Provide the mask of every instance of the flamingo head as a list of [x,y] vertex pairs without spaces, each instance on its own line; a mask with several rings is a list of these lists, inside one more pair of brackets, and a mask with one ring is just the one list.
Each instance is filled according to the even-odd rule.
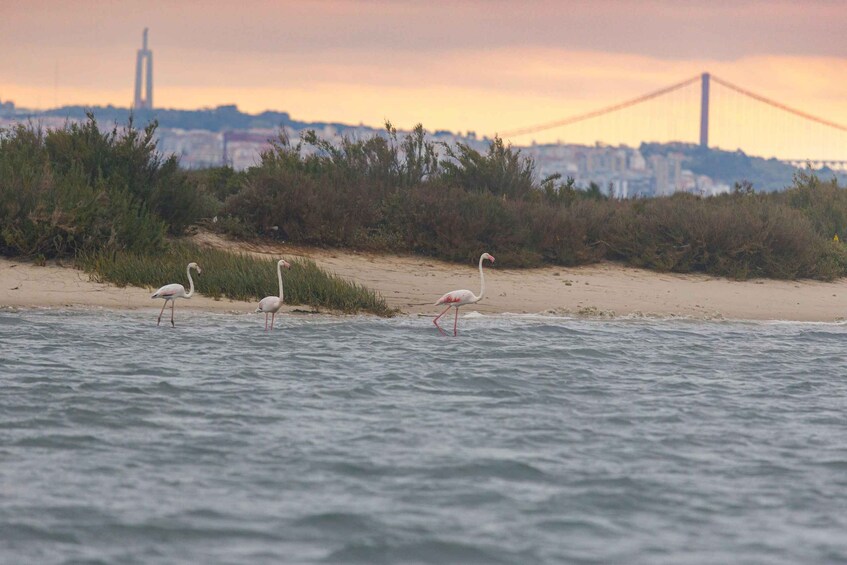
[[196,270],[198,274],[202,273],[202,271],[198,264],[193,262],[188,265],[189,270],[190,269],[193,269],[192,268]]
[[495,259],[493,256],[487,253],[484,253],[482,256],[483,259],[486,259],[494,263]]
[[287,262],[286,261],[281,259],[281,260],[278,261],[278,265],[283,267],[287,269],[291,269],[291,265]]

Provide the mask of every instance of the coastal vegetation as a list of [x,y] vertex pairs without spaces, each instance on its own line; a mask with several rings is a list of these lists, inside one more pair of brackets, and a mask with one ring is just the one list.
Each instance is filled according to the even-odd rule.
[[[276,295],[276,261],[202,248],[173,239],[218,208],[216,196],[197,190],[197,181],[179,167],[176,158],[159,156],[154,140],[155,123],[139,131],[130,123],[127,128],[101,132],[93,116],[84,124],[70,124],[62,129],[45,131],[21,125],[0,135],[0,252],[5,255],[31,257],[42,260],[57,257],[72,257],[97,280],[124,285],[155,287],[169,281],[181,281],[186,263],[196,260],[205,270],[197,282],[198,291],[209,296],[256,301],[269,294]],[[393,314],[382,298],[370,290],[325,272],[310,261],[292,260],[292,269],[286,273],[286,302],[352,313],[362,311],[383,315]]]
[[[3,254],[48,257],[76,256],[100,277],[120,283],[157,284],[168,278],[163,270],[130,265],[130,258],[169,257],[181,257],[181,247],[172,240],[197,224],[242,239],[265,238],[300,244],[422,254],[452,261],[471,262],[485,249],[498,256],[498,265],[529,267],[547,264],[571,266],[609,260],[661,271],[700,272],[742,279],[754,277],[832,279],[847,274],[847,252],[832,236],[847,233],[847,191],[834,180],[824,180],[809,172],[796,174],[793,185],[778,193],[757,192],[749,183],[739,182],[732,193],[709,198],[688,194],[649,199],[609,200],[596,185],[578,188],[571,179],[537,177],[534,161],[496,137],[484,153],[460,143],[449,146],[430,141],[421,125],[402,136],[388,123],[385,136],[330,141],[310,132],[294,143],[282,135],[251,169],[238,172],[226,167],[195,171],[181,171],[175,158],[158,155],[154,141],[155,123],[139,131],[132,125],[102,133],[91,115],[86,123],[44,132],[23,125],[0,135],[0,250]],[[202,291],[235,297],[262,296],[269,293],[223,280],[218,290]],[[183,257],[173,267],[183,269]]]
[[[202,266],[203,271],[195,282],[200,293],[213,298],[225,297],[237,300],[258,301],[266,296],[278,294],[275,257],[259,257],[200,246],[185,242],[176,242],[169,246],[167,253],[154,254],[110,251],[86,252],[78,254],[78,264],[99,282],[110,282],[121,286],[132,285],[154,287],[168,281],[182,281],[185,276],[185,265],[193,261]],[[289,260],[291,267],[284,272],[285,302],[347,313],[367,312],[389,317],[395,313],[376,292],[326,272],[309,259],[296,259]]]
[[38,128],[20,125],[0,136],[0,249],[4,254],[51,257],[72,255],[81,250],[107,248],[145,252],[162,249],[167,234],[178,234],[211,210],[204,195],[198,193],[178,166],[177,157],[163,157],[156,150],[154,138],[155,123],[139,130],[130,122],[126,128],[102,132],[91,115],[87,122],[45,132]]
[[533,161],[496,137],[483,154],[465,145],[443,146],[428,141],[421,125],[401,140],[389,123],[386,136],[359,140],[343,139],[336,145],[311,134],[294,144],[282,137],[233,187],[231,174],[215,173],[226,188],[210,183],[205,190],[227,196],[221,201],[219,229],[240,237],[269,237],[303,244],[350,247],[418,253],[453,261],[472,262],[482,248],[496,254],[500,264],[521,268],[549,264],[572,266],[608,259],[660,271],[700,272],[742,279],[754,277],[832,279],[847,274],[847,252],[831,238],[847,229],[847,192],[834,181],[823,181],[810,172],[796,175],[793,186],[780,193],[760,193],[742,181],[731,194],[707,198],[685,193],[662,198],[619,200],[606,198],[596,185],[582,190],[570,179],[536,177]]

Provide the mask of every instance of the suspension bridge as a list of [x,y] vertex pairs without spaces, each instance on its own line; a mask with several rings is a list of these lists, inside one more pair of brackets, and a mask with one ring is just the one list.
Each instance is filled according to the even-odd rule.
[[777,159],[796,166],[828,167],[834,170],[847,171],[847,126],[792,107],[739,86],[709,73],[703,73],[683,81],[623,102],[556,120],[515,129],[501,133],[502,138],[525,144],[526,137],[543,132],[556,134],[562,143],[592,144],[596,142],[637,146],[642,142],[680,142],[697,143],[701,146],[733,151],[741,150],[748,154]]

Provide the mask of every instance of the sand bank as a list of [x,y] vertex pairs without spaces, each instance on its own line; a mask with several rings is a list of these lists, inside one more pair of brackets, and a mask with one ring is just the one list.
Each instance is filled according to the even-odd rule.
[[[28,308],[33,307],[56,308],[87,307],[121,309],[161,309],[162,300],[153,300],[149,297],[154,290],[135,287],[120,287],[91,281],[89,275],[80,270],[52,262],[40,267],[30,262],[0,258],[0,307]],[[178,301],[176,309],[197,309],[221,312],[247,312],[255,310],[256,304],[224,299],[218,300],[196,295],[190,299]],[[187,285],[187,281],[163,281],[163,285],[169,282],[179,282]]]
[[[486,269],[486,296],[482,303],[464,309],[485,313],[541,313],[592,316],[625,316],[688,317],[698,319],[732,319],[810,321],[840,321],[847,313],[847,278],[836,282],[755,280],[741,282],[708,276],[659,273],[609,263],[575,268],[548,267],[536,269],[512,269],[498,262]],[[479,278],[476,266],[452,264],[420,257],[309,248],[279,244],[252,244],[231,241],[204,232],[193,238],[200,244],[274,257],[309,257],[323,268],[378,291],[391,306],[409,314],[434,314],[439,311],[433,304],[444,292],[464,288],[479,292]],[[148,289],[130,287],[122,288],[90,281],[88,275],[76,269],[50,264],[42,268],[25,262],[0,259],[0,306],[27,307],[57,307],[80,306],[135,309],[159,307],[157,301],[150,301]],[[225,300],[218,301],[199,296],[179,303],[177,308],[205,309],[221,312],[249,312],[256,308],[254,303]]]

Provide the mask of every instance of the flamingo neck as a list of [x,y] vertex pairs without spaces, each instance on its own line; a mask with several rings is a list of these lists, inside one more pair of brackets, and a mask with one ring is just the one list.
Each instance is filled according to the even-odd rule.
[[279,284],[279,296],[280,304],[281,302],[282,304],[284,295],[283,290],[283,283],[281,271],[282,266],[278,263],[277,267]]
[[194,284],[190,271],[190,267],[188,267],[187,270],[187,274],[189,281],[190,285],[190,289],[188,293],[183,297],[185,298],[190,298],[193,296],[194,292]]
[[480,294],[476,298],[475,302],[482,300],[485,292],[485,284],[483,270],[483,258],[481,255],[479,262],[479,271],[480,275],[481,287]]

